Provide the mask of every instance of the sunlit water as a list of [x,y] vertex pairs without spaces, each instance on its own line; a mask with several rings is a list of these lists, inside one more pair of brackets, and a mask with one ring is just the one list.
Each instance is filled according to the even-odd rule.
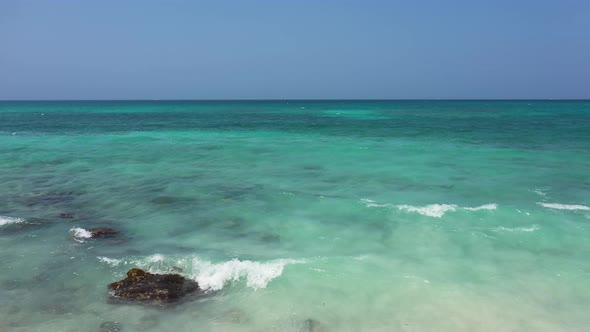
[[[102,322],[116,322],[125,331],[589,331],[590,323],[590,102],[409,102],[284,102],[74,102],[0,103],[0,331],[98,331]],[[157,272],[178,272],[199,282],[208,295],[167,308],[111,303],[106,285],[121,278],[134,266]],[[100,226],[113,227],[123,232],[117,239],[90,239],[86,230]],[[76,214],[75,218],[60,218],[61,213]]]

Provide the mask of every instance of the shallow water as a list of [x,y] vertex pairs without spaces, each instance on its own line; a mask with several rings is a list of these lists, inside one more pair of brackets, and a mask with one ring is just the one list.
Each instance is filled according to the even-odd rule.
[[[249,102],[0,102],[0,262],[0,331],[98,331],[102,322],[118,322],[124,331],[586,331],[590,330],[590,261],[590,102],[489,101]],[[120,279],[134,266],[157,272],[180,272],[208,290],[208,295],[167,308],[111,303],[106,285]],[[93,227],[113,227],[123,232],[117,239],[90,239],[84,231]]]

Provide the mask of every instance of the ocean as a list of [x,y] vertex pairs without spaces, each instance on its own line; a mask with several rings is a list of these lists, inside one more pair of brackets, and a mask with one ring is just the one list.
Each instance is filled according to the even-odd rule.
[[[0,331],[454,331],[590,331],[590,101],[88,101],[0,102]],[[155,273],[178,273],[199,283],[206,295],[167,307],[113,302],[106,285],[121,279],[134,266]],[[121,233],[114,239],[88,238],[89,228],[110,226]]]

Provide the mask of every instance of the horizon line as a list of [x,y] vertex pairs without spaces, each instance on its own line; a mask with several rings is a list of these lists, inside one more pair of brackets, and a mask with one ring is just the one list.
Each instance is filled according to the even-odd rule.
[[247,98],[243,99],[238,98],[236,99],[231,98],[227,99],[0,99],[0,102],[118,102],[132,101],[151,102],[172,102],[176,101],[199,102],[229,102],[233,101],[242,102],[250,101],[255,102],[291,102],[289,101],[298,102],[307,101],[311,102],[316,101],[590,101],[590,98],[344,98],[340,99],[336,98],[305,98],[283,99],[278,99],[274,98],[264,99]]

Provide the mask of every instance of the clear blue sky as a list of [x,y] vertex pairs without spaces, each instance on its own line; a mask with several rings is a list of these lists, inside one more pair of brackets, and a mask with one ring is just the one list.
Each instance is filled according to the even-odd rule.
[[117,0],[84,1],[80,0],[0,0],[0,99],[253,99],[350,98],[590,98],[590,0],[406,0],[402,1],[290,0],[183,1]]

